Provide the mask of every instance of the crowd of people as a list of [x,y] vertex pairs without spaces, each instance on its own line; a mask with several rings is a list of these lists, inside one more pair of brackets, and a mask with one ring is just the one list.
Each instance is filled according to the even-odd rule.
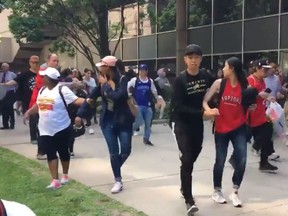
[[[152,121],[155,117],[156,109],[160,110],[159,118],[163,118],[165,107],[169,104],[168,116],[170,125],[180,152],[181,165],[180,169],[181,189],[187,208],[187,214],[191,215],[198,211],[192,192],[192,174],[196,160],[201,152],[204,138],[204,120],[213,120],[213,132],[215,139],[215,148],[216,154],[213,175],[214,191],[211,198],[217,203],[223,204],[227,202],[222,191],[222,178],[229,142],[231,142],[234,150],[229,160],[234,170],[232,181],[233,185],[230,199],[235,207],[241,207],[242,203],[238,192],[244,177],[246,167],[248,143],[253,141],[252,149],[255,154],[260,156],[259,171],[276,172],[278,168],[270,162],[281,157],[274,151],[273,134],[273,122],[267,115],[266,110],[269,105],[277,102],[284,107],[285,97],[288,91],[285,81],[281,74],[277,74],[278,67],[276,63],[261,59],[255,60],[250,63],[248,77],[243,68],[243,64],[240,59],[233,57],[226,60],[224,67],[217,74],[217,80],[213,79],[210,73],[200,67],[202,60],[202,48],[194,43],[186,47],[184,58],[186,69],[177,76],[172,83],[166,78],[168,68],[160,68],[157,72],[158,77],[154,80],[150,77],[147,64],[140,64],[137,73],[131,68],[126,71],[122,61],[113,56],[106,56],[96,65],[97,71],[86,69],[81,73],[76,69],[67,68],[61,71],[59,67],[59,57],[55,54],[50,54],[44,64],[40,65],[39,56],[31,56],[29,60],[30,69],[17,75],[10,71],[7,63],[2,63],[0,77],[0,87],[5,87],[6,95],[1,101],[1,108],[3,123],[2,130],[10,130],[15,128],[15,116],[13,105],[17,100],[21,102],[21,111],[24,115],[24,123],[29,120],[30,137],[31,143],[38,145],[37,158],[47,160],[52,180],[47,188],[56,189],[69,182],[69,173],[70,157],[74,155],[74,146],[75,138],[84,134],[87,129],[90,134],[94,134],[93,123],[98,124],[96,110],[100,105],[99,125],[107,144],[110,160],[115,182],[111,190],[112,195],[121,192],[123,187],[121,168],[128,158],[131,152],[132,137],[144,126],[143,143],[148,146],[155,145],[151,140],[151,133]],[[62,168],[62,175],[59,180],[58,169],[59,156]]]

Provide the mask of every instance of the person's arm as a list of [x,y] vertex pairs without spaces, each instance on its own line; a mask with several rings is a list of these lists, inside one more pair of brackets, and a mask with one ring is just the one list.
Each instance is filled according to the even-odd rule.
[[204,110],[209,110],[211,109],[208,104],[209,100],[210,101],[214,94],[220,91],[220,87],[222,79],[219,79],[215,81],[210,88],[206,94],[203,101],[203,106]]
[[[252,75],[247,79],[248,81],[248,83],[250,87],[255,88],[257,89],[255,81],[255,78],[252,77]],[[266,91],[261,91],[260,93],[259,91],[258,97],[260,97],[265,100],[268,99],[268,98],[270,94],[271,93],[264,92]]]
[[131,93],[132,95],[131,88],[134,88],[136,83],[137,78],[136,77],[132,78],[128,83],[127,86],[127,90],[130,96]]
[[101,86],[100,85],[98,86],[92,90],[92,91],[88,97],[88,99],[97,100],[97,99],[101,94]]
[[155,98],[156,99],[158,99],[158,93],[155,85],[153,80],[151,79],[150,78],[151,84],[151,91]]
[[8,87],[12,86],[16,86],[18,84],[15,80],[11,80],[9,81],[4,83],[0,83],[4,86],[8,86]]
[[121,100],[127,98],[128,98],[127,85],[127,78],[124,76],[120,81],[119,88],[116,88],[114,91],[112,88],[107,82],[102,85],[102,89],[106,94],[107,98],[108,98],[114,101]]
[[38,110],[38,105],[36,104],[34,104],[30,109],[25,112],[27,113],[24,113],[23,122],[26,126],[26,121],[29,120],[29,117],[34,114],[38,113],[39,109]]

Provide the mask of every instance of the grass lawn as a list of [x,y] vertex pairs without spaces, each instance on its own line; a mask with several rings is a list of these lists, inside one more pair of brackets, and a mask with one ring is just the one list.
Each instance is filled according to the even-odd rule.
[[35,212],[37,216],[145,216],[145,214],[137,211],[124,205],[77,182],[72,181],[66,186],[54,191],[45,188],[50,181],[50,177],[48,173],[48,169],[44,166],[36,162],[23,157],[6,149],[0,148],[0,198],[22,203],[30,207]]

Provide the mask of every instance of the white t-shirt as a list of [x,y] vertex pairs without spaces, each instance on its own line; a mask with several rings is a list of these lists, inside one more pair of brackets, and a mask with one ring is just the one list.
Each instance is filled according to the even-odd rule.
[[[71,123],[68,112],[62,99],[59,93],[59,85],[50,90],[46,88],[42,91],[41,89],[38,94],[37,103],[39,111],[39,122],[38,129],[39,127],[40,136],[46,135],[49,136],[53,136],[57,133],[67,128]],[[78,97],[67,87],[63,86],[61,90],[67,105],[75,101]]]
[[10,201],[2,200],[4,206],[7,214],[7,216],[36,216],[36,214],[29,208],[25,205],[15,202]]

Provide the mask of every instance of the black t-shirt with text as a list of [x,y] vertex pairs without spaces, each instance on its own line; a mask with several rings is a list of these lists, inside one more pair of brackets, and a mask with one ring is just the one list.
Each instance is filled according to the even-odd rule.
[[201,129],[203,124],[203,105],[202,105],[204,97],[208,89],[211,85],[212,81],[211,77],[206,71],[200,70],[198,74],[194,75],[190,75],[187,71],[183,71],[176,79],[174,85],[174,94],[172,98],[173,102],[173,106],[174,118],[175,123],[179,125],[188,125],[192,127],[196,130]]
[[18,87],[20,95],[19,94],[20,98],[19,98],[22,103],[23,110],[28,109],[32,93],[33,90],[35,86],[35,78],[37,74],[29,70],[24,72],[23,72],[17,76],[14,80],[18,83]]

